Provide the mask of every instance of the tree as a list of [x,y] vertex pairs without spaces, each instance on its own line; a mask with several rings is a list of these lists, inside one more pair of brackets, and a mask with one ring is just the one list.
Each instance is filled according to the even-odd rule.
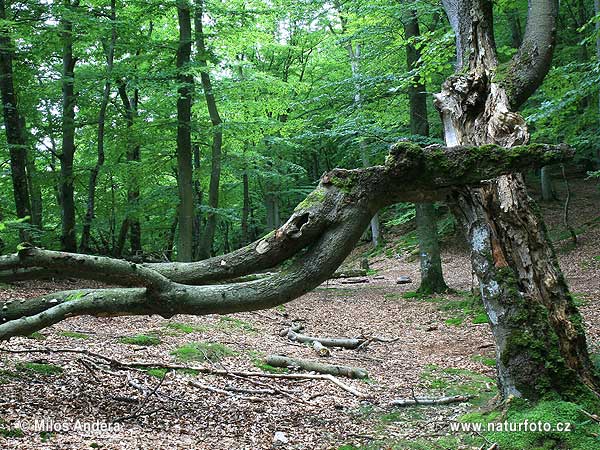
[[[473,269],[479,281],[482,299],[490,320],[496,344],[499,391],[504,399],[512,395],[536,399],[553,390],[565,395],[585,391],[584,385],[594,390],[598,384],[588,353],[581,319],[560,269],[542,220],[526,190],[521,175],[511,174],[485,183],[482,188],[457,190],[454,195],[454,213],[463,222],[471,249]],[[444,6],[456,37],[456,74],[448,78],[435,98],[435,103],[441,114],[447,146],[496,144],[506,147],[527,143],[529,134],[524,120],[516,111],[537,88],[549,69],[555,40],[557,5],[556,0],[530,0],[527,24],[521,47],[511,60],[502,66],[498,64],[492,24],[492,3],[486,0],[444,0]]]
[[[10,33],[6,4],[5,0],[0,0],[0,18],[3,22],[0,26],[0,88],[2,99],[2,105],[6,138],[9,149],[11,174],[17,218],[31,218],[31,202],[28,183],[27,166],[28,152],[23,119],[20,113],[14,84],[13,63],[13,57],[14,49]],[[29,241],[29,235],[25,229],[20,229],[20,237],[21,241]]]
[[213,91],[208,64],[208,56],[202,22],[204,9],[204,0],[196,0],[195,14],[194,18],[196,47],[201,71],[201,81],[212,127],[212,144],[211,167],[208,198],[208,205],[210,209],[207,214],[206,225],[200,238],[197,253],[198,258],[207,259],[211,254],[217,222],[217,209],[219,205],[219,191],[221,172],[221,152],[223,138],[222,123]]
[[79,5],[79,0],[63,0],[63,9],[61,17],[62,59],[63,64],[62,79],[62,147],[60,157],[61,168],[60,187],[60,193],[62,225],[61,246],[64,251],[75,252],[77,248],[76,235],[75,201],[74,196],[74,173],[73,168],[75,152],[75,135],[76,131],[75,114],[75,108],[77,99],[74,89],[74,71],[77,60],[74,56],[73,51],[74,34],[73,27],[73,17]]
[[177,7],[179,30],[179,43],[177,51],[177,74],[178,88],[177,111],[177,176],[180,202],[178,210],[179,220],[178,248],[177,257],[178,261],[191,261],[193,256],[193,234],[194,204],[191,131],[191,118],[193,83],[193,78],[190,72],[190,61],[192,44],[191,19],[191,7],[188,0],[177,0]]
[[88,197],[86,214],[84,220],[80,246],[80,252],[86,253],[90,251],[90,237],[92,224],[95,214],[95,208],[97,180],[101,169],[105,161],[104,141],[105,135],[106,112],[111,91],[111,80],[114,62],[114,57],[116,41],[117,37],[116,32],[116,0],[111,0],[109,17],[111,21],[111,37],[108,44],[104,43],[106,54],[106,78],[104,85],[103,93],[98,114],[97,147],[97,160],[95,166],[91,169],[88,188]]
[[[415,203],[417,232],[419,249],[421,282],[417,292],[428,294],[445,292],[449,289],[444,280],[443,276],[434,203]],[[417,72],[408,87],[411,135],[429,136],[429,123],[427,115],[427,101],[426,86]],[[415,40],[420,36],[419,22],[416,10],[409,10],[404,21],[404,27],[405,37],[407,41],[406,48],[407,70],[412,73],[417,71],[419,62],[421,58],[421,52],[416,46]]]
[[[0,279],[10,278],[32,279],[66,271],[83,279],[97,279],[123,286],[142,286],[136,287],[64,291],[21,302],[8,300],[0,310],[0,341],[19,335],[26,335],[72,316],[85,314],[102,316],[156,314],[167,318],[180,313],[201,315],[215,313],[220,314],[268,308],[287,302],[309,291],[330,277],[353,249],[376,211],[385,206],[401,201],[407,202],[441,200],[456,186],[477,185],[480,180],[511,172],[522,167],[562,161],[572,153],[563,146],[537,145],[506,150],[493,145],[480,149],[465,147],[423,149],[412,143],[401,142],[392,148],[385,165],[353,170],[336,169],[323,176],[318,187],[300,204],[287,222],[274,232],[232,253],[193,263],[162,263],[141,265],[117,259],[48,251],[30,247],[22,249],[18,254],[0,257]],[[228,280],[273,267],[293,257],[292,264],[284,270],[255,281],[223,284]]]

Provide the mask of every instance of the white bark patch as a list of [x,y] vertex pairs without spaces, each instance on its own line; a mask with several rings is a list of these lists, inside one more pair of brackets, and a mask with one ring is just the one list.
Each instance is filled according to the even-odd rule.
[[509,180],[509,178],[505,176],[497,178],[497,188],[498,196],[500,203],[500,207],[502,211],[507,212],[512,209],[516,206],[515,200],[512,196],[512,192]]
[[266,241],[264,240],[259,242],[256,248],[257,253],[262,254],[266,253],[270,248],[270,244]]
[[475,227],[471,235],[471,241],[472,249],[478,253],[481,253],[488,249],[489,249],[489,239],[488,232],[487,228],[483,225],[478,225],[480,226]]

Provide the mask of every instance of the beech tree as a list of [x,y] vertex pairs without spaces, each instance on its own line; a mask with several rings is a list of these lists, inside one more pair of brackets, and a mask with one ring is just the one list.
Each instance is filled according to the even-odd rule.
[[[479,188],[462,188],[454,191],[452,204],[456,215],[463,223],[471,249],[473,269],[479,281],[481,295],[495,336],[499,390],[504,399],[510,395],[537,398],[552,390],[567,393],[586,391],[583,385],[595,391],[598,381],[589,358],[582,321],[561,271],[541,218],[532,199],[528,196],[521,174],[515,173],[486,182]],[[446,80],[434,101],[443,119],[446,144],[450,146],[495,144],[504,147],[526,144],[529,140],[527,125],[517,110],[538,87],[549,70],[555,41],[558,2],[554,0],[529,0],[528,20],[522,43],[514,57],[507,64],[499,65],[494,41],[492,3],[487,0],[444,0],[443,4],[456,37],[456,74]]]

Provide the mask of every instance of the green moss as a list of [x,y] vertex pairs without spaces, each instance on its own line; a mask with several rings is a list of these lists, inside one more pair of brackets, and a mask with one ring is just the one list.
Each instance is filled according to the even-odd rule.
[[146,371],[148,375],[161,379],[164,378],[168,370],[164,368],[147,368]]
[[47,336],[39,332],[34,332],[27,336],[25,336],[29,339],[40,340],[44,340],[48,337]]
[[457,317],[455,318],[448,319],[444,322],[448,325],[456,326],[460,326],[462,324],[463,320],[463,318]]
[[0,436],[2,436],[8,438],[20,438],[24,437],[24,433],[22,429],[18,428],[9,428],[2,426],[0,426]]
[[60,333],[63,336],[78,339],[88,339],[90,336],[84,333],[78,332],[65,331]]
[[330,183],[335,186],[342,191],[347,193],[351,192],[351,191],[354,186],[355,182],[351,176],[341,177],[333,175],[330,179]]
[[294,211],[298,211],[300,210],[307,209],[313,206],[321,203],[325,200],[326,196],[326,191],[322,188],[318,188],[313,191],[301,202],[297,205]]
[[154,336],[141,334],[139,335],[124,337],[120,338],[119,341],[124,344],[140,346],[152,346],[157,345],[161,343],[160,339],[156,336]]
[[182,323],[180,322],[169,322],[165,327],[182,333],[187,334],[198,332],[204,332],[208,330],[208,327],[200,325]]
[[255,328],[250,323],[243,320],[227,316],[221,316],[219,320],[220,320],[220,326],[223,328],[233,329],[237,329],[249,332],[256,332]]
[[478,313],[473,317],[472,322],[474,324],[485,324],[489,322],[489,321],[488,317],[486,313]]
[[27,362],[19,363],[15,366],[18,370],[32,374],[35,374],[47,376],[59,375],[64,371],[61,367],[51,364],[43,363]]
[[[600,432],[600,425],[581,412],[581,406],[575,403],[550,398],[534,403],[518,399],[511,402],[508,409],[503,415],[496,411],[489,413],[471,413],[460,418],[461,422],[481,423],[485,425],[485,430],[483,434],[489,441],[496,442],[500,448],[508,450],[535,449],[567,449],[590,450],[599,448],[600,442],[597,436]],[[531,424],[546,423],[554,428],[550,431],[525,431],[522,426],[522,431],[516,430],[518,425],[527,423]],[[554,429],[558,423],[565,424],[570,424],[570,431],[559,432]],[[504,425],[505,421],[513,426],[516,431],[493,431],[511,425]],[[492,431],[487,431],[489,422]]]
[[210,361],[215,362],[220,360],[225,357],[234,355],[237,353],[221,343],[189,343],[174,350],[170,353],[177,358],[184,361]]

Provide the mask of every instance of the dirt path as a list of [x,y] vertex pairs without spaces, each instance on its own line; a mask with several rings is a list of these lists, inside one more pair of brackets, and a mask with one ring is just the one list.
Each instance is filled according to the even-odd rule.
[[[329,362],[363,367],[369,371],[369,381],[347,380],[349,384],[372,397],[366,402],[324,381],[292,381],[260,379],[261,386],[243,379],[169,372],[153,395],[147,396],[162,380],[144,371],[104,371],[74,354],[0,354],[0,429],[0,448],[31,449],[101,448],[106,449],[259,449],[266,448],[307,449],[354,448],[343,444],[366,445],[376,439],[390,439],[408,449],[418,438],[431,440],[450,433],[448,423],[494,395],[493,347],[487,324],[477,324],[477,311],[470,310],[467,293],[427,301],[404,296],[418,284],[396,285],[395,280],[400,273],[418,281],[418,264],[401,259],[381,259],[372,265],[384,279],[371,278],[368,284],[351,285],[333,281],[284,306],[263,312],[205,317],[177,316],[169,320],[153,317],[104,318],[73,318],[43,331],[37,339],[15,338],[3,347],[13,349],[80,347],[124,361],[155,361],[195,365],[203,361],[182,361],[182,357],[203,359],[206,354],[190,350],[190,344],[201,343],[201,350],[215,352],[213,366],[233,370],[256,370],[263,355],[275,353],[314,359],[313,350],[279,336],[280,329],[294,321],[302,321],[308,334],[324,336],[374,336],[397,341],[372,343],[364,350],[335,350]],[[600,331],[600,227],[591,226],[581,233],[579,248],[559,252],[562,268],[581,302],[591,350],[598,351]],[[421,407],[395,411],[385,405],[393,398],[411,396],[415,395],[468,393],[476,396],[472,403],[432,408]],[[469,292],[471,282],[470,266],[466,254],[454,249],[443,254],[445,275],[452,289]],[[139,416],[119,422],[119,428],[108,431],[58,431],[50,434],[27,430],[38,420],[47,419],[46,427],[58,424],[71,429],[85,422],[110,423],[133,413]],[[198,380],[213,387],[274,388],[285,390],[285,395],[258,395],[259,401],[242,398],[251,394],[225,395],[189,386],[189,380]],[[65,286],[48,283],[29,283],[2,289],[1,296],[30,296]],[[600,217],[592,192],[575,199],[574,210],[585,207],[591,216]],[[124,337],[140,339],[139,335],[151,336],[157,345],[135,345],[122,342]],[[547,208],[550,225],[559,232],[560,206]],[[143,394],[134,384],[148,389]]]

